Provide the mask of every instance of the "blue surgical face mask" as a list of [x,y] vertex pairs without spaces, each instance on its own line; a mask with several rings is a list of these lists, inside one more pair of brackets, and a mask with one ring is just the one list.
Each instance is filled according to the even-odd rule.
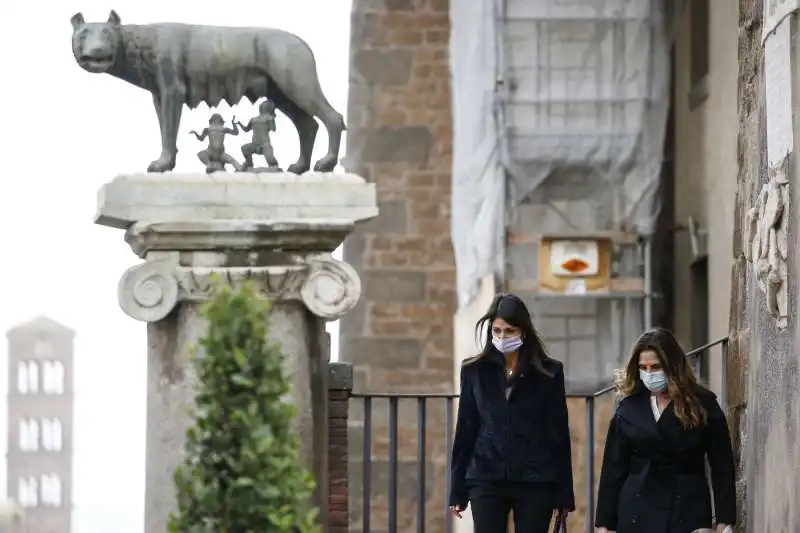
[[495,348],[502,353],[506,354],[517,351],[521,347],[523,343],[521,336],[499,339],[495,337],[492,338],[492,343]]
[[655,393],[660,393],[667,389],[668,381],[665,373],[663,370],[659,370],[648,372],[640,369],[639,374],[641,380],[647,389]]

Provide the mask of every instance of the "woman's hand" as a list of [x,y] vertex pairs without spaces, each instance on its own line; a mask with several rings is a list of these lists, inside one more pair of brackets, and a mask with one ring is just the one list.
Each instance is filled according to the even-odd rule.
[[731,527],[727,524],[721,523],[717,524],[716,531],[718,533],[727,533],[727,528]]
[[609,533],[609,531],[607,528],[603,527],[598,527],[600,528],[596,528],[595,531],[597,533]]
[[459,505],[451,505],[450,508],[451,513],[457,518],[460,519],[462,518],[462,514],[465,509],[466,508]]

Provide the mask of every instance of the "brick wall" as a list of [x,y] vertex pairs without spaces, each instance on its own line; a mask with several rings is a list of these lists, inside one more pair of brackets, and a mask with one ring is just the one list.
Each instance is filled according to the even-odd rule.
[[328,498],[328,529],[326,533],[347,533],[349,525],[348,494],[348,432],[347,425],[349,398],[352,387],[352,367],[348,363],[329,363],[328,399],[329,447],[328,461],[329,483]]
[[[449,21],[448,0],[353,0],[346,167],[377,185],[380,216],[348,237],[344,246],[344,258],[358,270],[363,283],[362,301],[341,323],[340,358],[353,364],[355,391],[408,392],[453,390],[453,317],[455,310],[455,270],[450,239],[450,183],[452,138],[448,55]],[[400,530],[415,528],[416,483],[416,403],[401,401],[399,423],[401,446],[399,452]],[[428,532],[443,531],[444,481],[444,405],[431,405],[428,414],[427,480]],[[373,411],[372,530],[386,529],[387,499],[388,408],[385,403],[375,402]],[[362,412],[355,401],[350,414],[350,496],[351,526],[357,530],[361,520]]]

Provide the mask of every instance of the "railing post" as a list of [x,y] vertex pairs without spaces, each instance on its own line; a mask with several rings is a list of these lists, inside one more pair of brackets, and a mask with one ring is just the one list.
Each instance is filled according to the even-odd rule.
[[362,451],[363,468],[362,469],[362,524],[364,533],[370,533],[371,529],[371,478],[372,456],[372,398],[364,395],[363,400],[364,417]]
[[399,397],[393,396],[389,398],[389,452],[388,491],[388,533],[397,533],[398,529],[398,518],[397,514],[398,496],[398,433]]
[[450,397],[446,398],[445,413],[446,464],[446,501],[448,505],[445,506],[445,533],[452,533],[453,527],[453,516],[449,510],[449,500],[452,480],[451,477],[452,448],[454,428],[453,419],[454,399]]
[[426,511],[426,438],[427,406],[425,397],[418,397],[418,425],[417,429],[418,449],[418,468],[417,475],[418,479],[417,488],[417,533],[425,533]]
[[594,514],[595,504],[594,498],[595,460],[595,399],[593,395],[586,397],[586,417],[587,453],[587,470],[586,474],[587,480],[587,518],[586,527],[588,533],[593,533]]
[[729,353],[729,336],[723,340],[721,347],[721,384],[720,399],[723,411],[725,412],[727,417],[728,409],[728,371],[729,359],[728,361]]

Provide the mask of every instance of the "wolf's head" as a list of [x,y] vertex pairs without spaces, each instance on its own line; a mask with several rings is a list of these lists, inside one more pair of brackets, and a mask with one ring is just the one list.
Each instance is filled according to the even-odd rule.
[[75,14],[71,19],[73,31],[72,42],[73,53],[77,63],[84,69],[93,73],[105,73],[114,63],[118,55],[122,40],[121,33],[121,21],[118,14],[113,9],[109,15],[108,20],[104,22],[86,22],[81,12]]

